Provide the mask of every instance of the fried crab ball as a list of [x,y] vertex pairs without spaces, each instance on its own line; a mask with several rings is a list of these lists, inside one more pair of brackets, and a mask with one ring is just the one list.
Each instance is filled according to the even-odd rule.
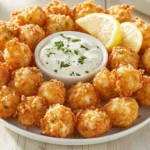
[[89,14],[94,13],[99,13],[104,12],[103,8],[99,5],[98,7],[95,3],[94,5],[94,0],[88,0],[82,3],[79,3],[75,5],[72,11],[72,16],[74,20],[76,20]]
[[16,26],[10,22],[0,21],[0,51],[3,51],[5,48],[7,42],[16,36],[17,36],[18,32],[18,30]]
[[120,64],[127,65],[129,64],[132,65],[136,70],[138,67],[140,56],[136,53],[130,50],[120,46],[116,46],[118,47],[113,47],[113,48],[112,52],[109,57],[109,62],[108,62],[110,69],[115,69],[119,68],[119,66]]
[[123,65],[118,68],[119,69],[115,69],[111,72],[110,79],[110,80],[116,92],[118,92],[120,96],[127,96],[127,97],[132,95],[132,93],[136,92],[138,90],[142,87],[143,80],[142,76],[143,72],[143,70],[136,70],[133,66],[129,65]]
[[104,67],[104,68],[101,69],[95,76],[93,80],[93,85],[102,99],[103,100],[110,100],[112,98],[117,97],[118,94],[117,94],[111,84],[110,79],[110,74],[111,74],[109,70],[108,69]]
[[63,31],[68,31],[75,30],[76,28],[76,27],[71,17],[69,16],[61,15],[51,14],[53,15],[49,15],[46,23],[44,27],[44,32],[45,30],[46,36],[47,36],[56,32]]
[[75,119],[74,115],[71,110],[71,109],[59,104],[55,104],[55,105],[50,106],[46,113],[44,117],[41,121],[42,134],[45,135],[54,137],[58,137],[63,138],[67,136],[72,134],[74,130],[75,124]]
[[39,87],[38,91],[38,95],[43,97],[48,101],[49,105],[60,103],[58,104],[64,104],[66,95],[66,90],[63,83],[60,81],[59,81],[52,79],[52,80],[45,82],[44,81],[40,87]]
[[105,110],[107,114],[110,118],[112,125],[112,126],[121,128],[125,128],[131,126],[136,120],[138,116],[138,108],[139,108],[137,103],[135,99],[131,97],[121,97],[123,98],[118,98],[110,99],[112,100],[108,102],[104,107]]
[[35,126],[40,127],[40,121],[44,116],[48,107],[47,101],[43,98],[38,96],[32,96],[28,97],[22,96],[21,98],[21,102],[17,108],[17,114],[19,123],[26,126]]
[[143,37],[143,41],[142,46],[140,50],[140,53],[144,53],[144,51],[150,47],[150,25],[146,23],[141,19],[138,17],[137,16],[135,21],[136,22],[134,22],[137,27],[139,28],[142,33]]
[[132,11],[134,8],[134,6],[130,6],[126,4],[121,4],[123,5],[119,5],[111,6],[107,11],[106,9],[106,13],[111,15],[115,17],[116,19],[122,23],[123,22],[131,22],[132,20]]
[[148,50],[147,48],[141,58],[142,67],[143,67],[148,74],[150,74],[150,48],[148,48]]
[[88,108],[84,110],[80,110],[77,112],[76,119],[76,126],[78,131],[83,137],[88,138],[98,137],[109,132],[111,128],[110,118],[108,116],[104,110],[99,108]]
[[11,22],[12,22],[19,25],[32,24],[36,24],[42,27],[45,23],[47,18],[46,14],[43,9],[39,6],[29,6],[29,7],[16,11],[12,12],[11,15]]
[[19,35],[18,37],[21,42],[23,42],[28,45],[31,50],[34,51],[35,48],[38,43],[45,37],[45,33],[44,30],[37,25],[31,24],[26,24],[28,25],[21,26],[19,29]]
[[92,84],[88,83],[84,83],[80,82],[70,88],[67,93],[67,97],[66,100],[67,106],[71,108],[73,110],[81,109],[84,108],[92,106],[96,106],[99,105],[100,101],[100,99],[98,97],[97,92],[94,88]]
[[39,69],[38,69],[35,67],[23,67],[19,69],[12,72],[11,79],[10,83],[9,81],[9,86],[16,90],[19,94],[27,96],[31,96],[36,95],[39,87],[42,83],[43,82],[43,78],[42,74]]
[[7,41],[6,47],[4,51],[4,58],[7,64],[11,66],[13,69],[17,69],[23,67],[30,66],[32,59],[33,56],[31,51],[29,47],[27,47],[29,46],[21,42],[18,42],[20,41],[16,38],[13,39],[8,42]]
[[54,14],[66,15],[66,16],[70,15],[70,9],[69,5],[68,5],[65,3],[59,0],[52,0],[51,2],[44,6],[44,11],[45,11],[47,15]]
[[0,61],[0,85],[7,85],[10,79],[11,73],[11,67],[6,64],[7,63],[1,63]]
[[15,116],[16,111],[17,109],[18,104],[19,106],[20,100],[20,96],[12,89],[6,86],[0,86],[0,118],[3,118],[4,119],[11,116]]
[[148,76],[144,76],[144,78],[143,76],[144,80],[142,88],[137,91],[134,95],[134,98],[138,101],[141,106],[150,106],[150,77]]

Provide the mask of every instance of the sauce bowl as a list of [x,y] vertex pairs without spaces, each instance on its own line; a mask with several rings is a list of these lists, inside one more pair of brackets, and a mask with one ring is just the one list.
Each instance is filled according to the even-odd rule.
[[[58,32],[48,36],[40,42],[37,46],[35,50],[35,61],[37,66],[41,71],[43,74],[45,80],[56,79],[63,82],[64,83],[66,88],[68,88],[80,81],[85,82],[92,80],[92,79],[97,72],[102,68],[106,66],[108,59],[108,55],[107,51],[105,47],[102,43],[102,42],[97,39],[94,37],[90,35],[84,33],[72,31],[66,31],[62,32]],[[85,38],[85,39],[89,40],[98,46],[101,52],[101,60],[102,58],[100,65],[94,70],[85,75],[79,76],[61,76],[61,74],[55,74],[51,71],[44,67],[42,63],[41,64],[40,56],[40,52],[45,45],[45,44],[49,42],[54,38],[58,37],[61,34],[68,35],[72,35]]]

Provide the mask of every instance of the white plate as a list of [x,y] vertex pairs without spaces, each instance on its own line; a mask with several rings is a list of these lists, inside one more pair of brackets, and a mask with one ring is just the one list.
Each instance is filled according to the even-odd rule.
[[[101,137],[96,138],[84,139],[80,137],[75,133],[75,135],[74,136],[62,139],[58,138],[54,138],[41,135],[40,134],[40,129],[36,128],[30,128],[30,130],[26,130],[22,125],[18,124],[18,123],[17,119],[11,118],[13,119],[8,119],[6,120],[0,119],[0,123],[2,124],[9,129],[15,132],[28,138],[47,143],[57,144],[66,145],[85,145],[101,143],[114,140],[122,137],[132,133],[144,126],[149,122],[150,122],[150,108],[146,108],[142,107],[141,109],[140,107],[139,114],[142,116],[135,122],[134,126],[130,127],[130,128],[123,130],[113,128],[110,133]],[[49,0],[41,0],[43,1],[37,0],[21,0],[23,1],[17,0],[13,0],[13,3],[10,3],[10,0],[0,0],[0,20],[8,20],[9,18],[9,14],[12,10],[16,10],[27,6],[35,4],[44,6],[43,5],[49,2]],[[63,0],[66,2],[71,5],[74,5],[75,3],[85,1],[83,0],[76,0],[72,1],[68,0]],[[96,0],[94,1],[98,4],[100,1],[101,0]]]
[[26,128],[18,123],[17,119],[12,118],[6,120],[0,119],[0,123],[2,124],[9,129],[19,134],[31,139],[47,143],[65,145],[85,145],[101,143],[114,140],[125,136],[134,132],[144,126],[148,123],[150,122],[150,108],[142,107],[141,109],[140,107],[139,113],[141,117],[135,122],[134,126],[124,130],[116,129],[118,128],[113,128],[109,134],[96,138],[85,139],[78,136],[76,132],[75,133],[72,137],[64,138],[56,138],[40,135],[40,129],[36,128],[31,128],[28,130],[26,130]]

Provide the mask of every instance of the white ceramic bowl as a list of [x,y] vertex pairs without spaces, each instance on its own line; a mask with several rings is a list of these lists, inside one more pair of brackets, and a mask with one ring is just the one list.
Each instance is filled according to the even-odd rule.
[[[108,54],[106,49],[102,43],[99,40],[92,36],[84,33],[72,31],[66,31],[62,32],[58,32],[51,35],[42,40],[37,46],[35,50],[35,61],[37,66],[42,72],[44,76],[45,80],[54,79],[56,79],[63,82],[66,85],[64,86],[68,88],[72,85],[75,84],[80,81],[84,82],[89,81],[93,78],[96,73],[103,67],[106,66],[108,59]],[[51,41],[51,39],[56,38],[54,37],[60,36],[61,33],[65,35],[74,35],[78,37],[83,37],[91,41],[100,47],[100,49],[102,56],[102,60],[100,65],[93,71],[85,75],[79,76],[65,76],[57,75],[52,72],[51,71],[46,69],[42,64],[39,58],[39,54],[41,50],[47,42]]]

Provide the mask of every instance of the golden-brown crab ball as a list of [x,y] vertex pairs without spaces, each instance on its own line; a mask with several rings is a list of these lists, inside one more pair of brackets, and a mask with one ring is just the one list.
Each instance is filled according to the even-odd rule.
[[141,58],[142,67],[145,69],[146,73],[150,74],[150,48],[148,48],[148,50],[147,48]]
[[145,106],[150,106],[150,77],[148,76],[144,76],[144,78],[143,76],[144,80],[142,88],[137,91],[134,95],[134,98],[138,101],[140,105]]
[[112,126],[121,128],[125,128],[131,126],[136,120],[138,116],[138,111],[139,107],[135,99],[131,97],[120,97],[122,98],[118,98],[110,99],[112,100],[108,102],[104,107],[105,110],[107,114],[110,118],[112,125]]
[[5,48],[7,42],[16,36],[17,36],[18,32],[18,28],[13,24],[10,22],[0,21],[0,51],[3,51]]
[[29,47],[27,47],[29,46],[21,42],[18,42],[20,41],[16,38],[13,39],[8,42],[7,41],[6,47],[4,51],[4,58],[7,64],[11,66],[13,69],[17,69],[23,67],[30,66],[32,59],[33,56],[31,51]]
[[56,105],[51,105],[47,111],[44,117],[41,121],[42,134],[44,135],[48,135],[48,136],[64,138],[65,137],[72,134],[74,130],[75,122],[75,118],[73,112],[72,113],[71,109],[59,104],[54,104]]
[[23,42],[28,45],[31,50],[34,51],[35,48],[38,43],[45,37],[45,33],[44,30],[37,25],[31,24],[26,24],[28,25],[21,26],[19,29],[19,34],[18,39],[22,42]]
[[39,87],[42,84],[43,80],[43,76],[39,69],[38,69],[35,67],[23,67],[19,69],[12,72],[11,79],[10,83],[9,81],[9,86],[16,90],[19,94],[27,96],[32,96],[36,95]]
[[56,32],[63,31],[71,31],[76,29],[76,27],[71,17],[69,16],[61,15],[51,14],[53,15],[49,15],[46,23],[44,27],[44,32],[45,30],[46,36],[47,36]]
[[21,98],[21,102],[17,108],[17,114],[19,123],[26,126],[35,126],[40,127],[40,121],[44,116],[48,107],[48,103],[47,102],[44,98],[37,96],[32,96],[28,97],[22,96]]
[[88,0],[82,3],[79,3],[75,5],[72,11],[72,17],[75,21],[76,20],[89,14],[94,13],[99,13],[104,12],[103,8],[99,5],[98,7],[95,3],[94,5],[94,0]]
[[102,108],[88,108],[84,110],[80,110],[77,112],[76,119],[76,127],[78,131],[83,137],[88,138],[98,137],[109,132],[111,128],[111,124],[110,119],[106,113]]
[[51,2],[44,6],[44,11],[45,11],[47,15],[54,14],[66,15],[66,16],[70,15],[70,11],[71,13],[70,9],[69,5],[68,5],[65,3],[59,0],[52,0]]
[[11,116],[15,116],[16,111],[17,109],[18,104],[19,106],[20,100],[20,96],[12,89],[6,86],[0,86],[0,118],[4,118],[4,119]]
[[110,69],[115,69],[119,68],[120,63],[121,64],[126,65],[130,64],[131,65],[136,69],[138,68],[140,56],[136,53],[130,50],[120,46],[116,46],[118,47],[113,47],[112,53],[110,54],[109,58],[109,62],[108,62]]
[[132,11],[134,8],[134,6],[130,6],[126,4],[121,4],[123,5],[119,5],[111,6],[107,11],[106,9],[106,13],[111,15],[115,17],[116,19],[122,23],[123,22],[131,22],[132,20]]
[[45,82],[44,81],[40,87],[39,87],[38,91],[38,95],[43,97],[48,101],[49,105],[60,103],[58,104],[64,104],[66,96],[66,90],[64,86],[64,82],[63,84],[61,81],[59,81],[52,79],[52,80]]
[[135,21],[133,23],[139,28],[142,33],[143,37],[143,41],[142,46],[139,53],[143,54],[147,48],[148,49],[150,46],[150,25],[146,23],[141,19],[138,17],[136,17]]
[[121,66],[117,69],[112,70],[110,77],[110,80],[116,92],[119,93],[120,96],[127,96],[127,97],[132,95],[132,93],[136,92],[138,90],[142,87],[143,82],[142,73],[143,75],[143,70],[138,70],[133,67],[134,66],[128,65],[123,65]]
[[32,24],[36,24],[42,27],[45,23],[47,18],[47,16],[43,9],[39,6],[29,6],[29,7],[16,11],[12,12],[11,15],[11,22],[12,22],[19,25]]
[[101,69],[95,76],[93,80],[93,85],[97,91],[100,96],[102,100],[110,100],[110,99],[118,96],[118,95],[115,91],[111,84],[110,79],[110,74],[111,74],[109,70],[108,69],[104,67],[104,68]]
[[94,106],[96,106],[100,104],[100,99],[98,97],[97,91],[95,89],[93,85],[89,83],[84,83],[80,82],[70,88],[67,92],[67,96],[66,100],[67,106],[71,108],[73,110],[81,109],[84,108]]
[[1,63],[0,61],[0,85],[7,85],[10,80],[11,72],[11,67],[5,63]]

